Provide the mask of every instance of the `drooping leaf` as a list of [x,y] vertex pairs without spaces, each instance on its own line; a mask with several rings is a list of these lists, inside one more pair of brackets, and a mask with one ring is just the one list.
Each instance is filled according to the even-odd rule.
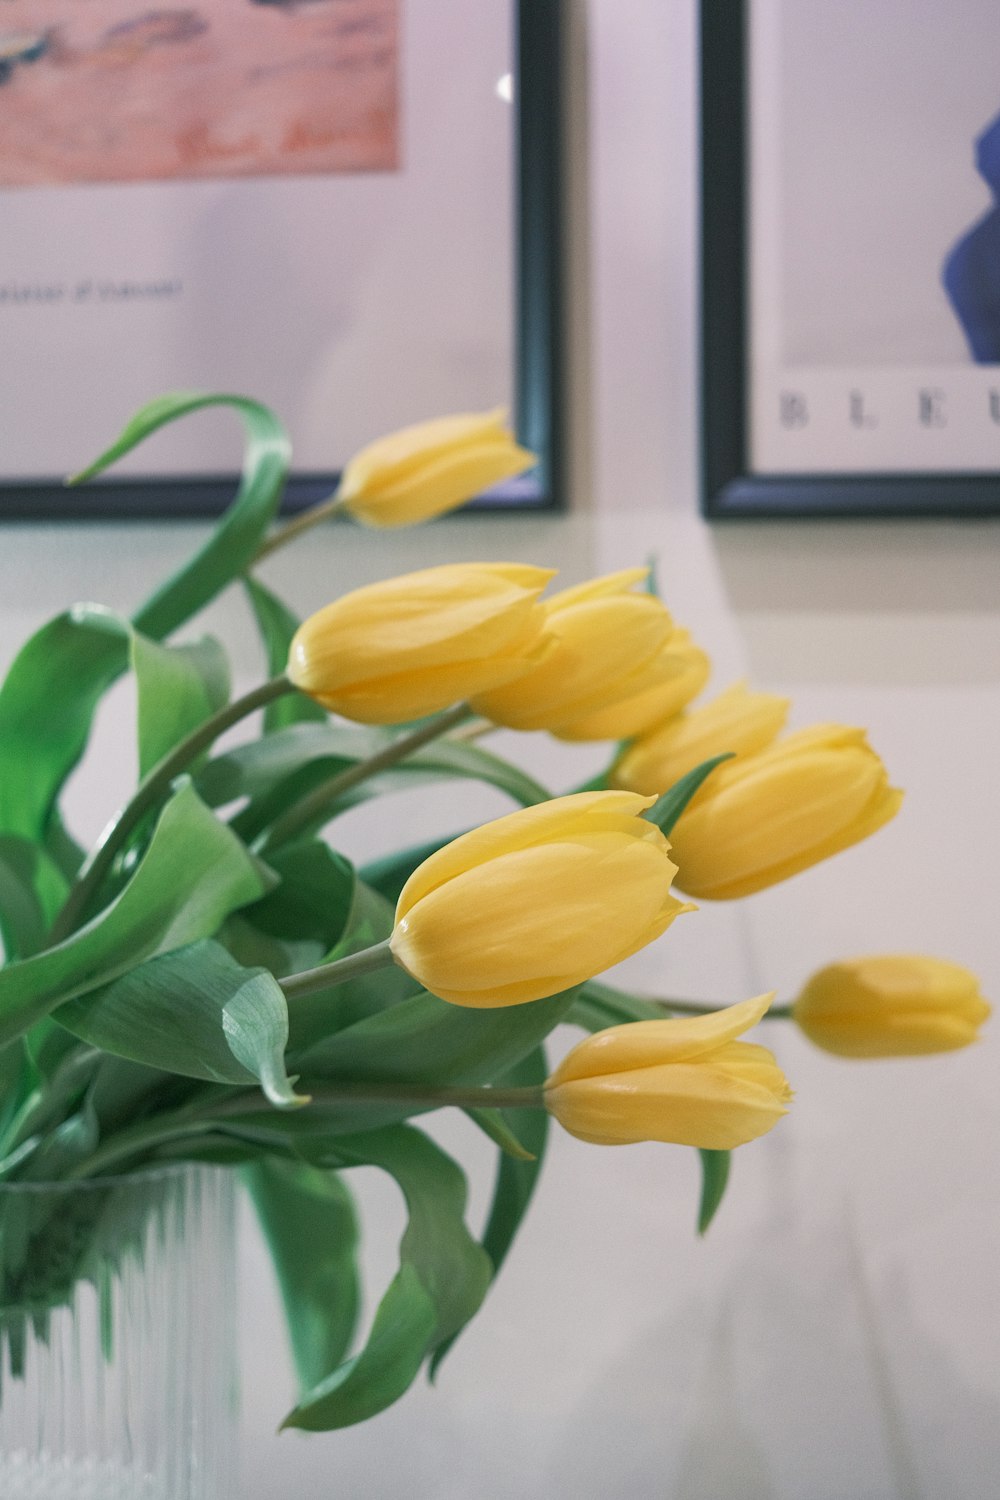
[[[548,1137],[549,1117],[545,1109],[504,1109],[503,1116],[510,1125],[520,1143],[531,1154],[525,1160],[502,1151],[499,1157],[491,1207],[482,1241],[493,1268],[493,1280],[497,1276],[522,1223],[540,1176]],[[549,1074],[544,1049],[539,1047],[518,1063],[498,1082],[498,1086],[541,1086]],[[432,1379],[457,1335],[450,1339],[437,1347],[430,1364],[430,1372]]]
[[339,1174],[271,1157],[247,1167],[243,1176],[251,1193],[269,1249],[281,1293],[300,1387],[304,1392],[316,1386],[342,1362],[350,1346],[359,1313],[360,1293],[357,1260],[358,1226],[352,1196]]
[[132,878],[111,904],[83,928],[53,948],[0,970],[0,1044],[17,1036],[58,1005],[106,983],[157,953],[170,951],[213,933],[226,915],[260,897],[270,885],[270,877],[233,834],[206,809],[187,782],[164,807],[148,847]]
[[730,1151],[701,1149],[699,1153],[702,1170],[702,1186],[698,1217],[698,1234],[705,1235],[722,1201],[729,1178],[732,1153]]
[[144,776],[186,736],[228,702],[230,688],[228,664],[224,651],[217,641],[209,637],[190,644],[173,647],[164,646],[137,632],[131,632],[132,665],[136,675],[138,698],[139,774]]
[[289,439],[277,416],[264,405],[239,395],[182,393],[161,397],[145,406],[129,421],[117,441],[74,479],[79,483],[102,472],[162,427],[200,409],[221,405],[235,408],[243,422],[246,436],[240,485],[233,501],[197,555],[154,592],[132,617],[136,628],[160,641],[204,606],[248,567],[278,508],[286,480],[291,453]]
[[366,1419],[398,1400],[412,1382],[429,1351],[450,1337],[479,1309],[492,1273],[487,1255],[469,1233],[464,1221],[466,1191],[464,1176],[455,1162],[414,1128],[402,1126],[344,1139],[340,1144],[344,1166],[373,1164],[392,1174],[403,1192],[409,1218],[400,1246],[400,1269],[380,1304],[367,1343],[359,1353],[330,1372],[304,1396],[282,1425],[312,1431],[334,1430]]
[[268,971],[244,969],[216,941],[202,940],[151,959],[104,986],[59,1007],[55,1016],[61,1025],[102,1051],[170,1073],[221,1083],[244,1084],[258,1083],[273,1104],[282,1107],[304,1102],[294,1094],[283,1065],[288,1029],[286,999],[276,980]]
[[[285,672],[288,664],[289,648],[300,622],[294,613],[277,596],[254,577],[246,576],[243,581],[266,653],[268,676],[273,677]],[[299,722],[325,722],[328,716],[325,709],[304,693],[287,694],[269,704],[264,710],[264,728],[266,735]]]
[[728,752],[706,760],[685,775],[657,800],[657,802],[643,815],[658,826],[665,835],[669,836],[684,810],[706,779],[717,766],[732,757],[732,753]]

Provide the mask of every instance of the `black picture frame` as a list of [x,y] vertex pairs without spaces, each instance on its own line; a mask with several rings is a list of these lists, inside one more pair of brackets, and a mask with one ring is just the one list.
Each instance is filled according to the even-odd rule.
[[751,464],[748,421],[750,395],[749,318],[749,218],[752,211],[749,163],[749,138],[753,108],[748,70],[749,0],[700,0],[700,280],[701,503],[703,512],[709,519],[908,517],[950,518],[1000,515],[1000,473],[980,469],[958,472],[867,472],[781,473],[755,471]]
[[[550,513],[566,505],[565,407],[563,400],[564,299],[563,295],[564,89],[564,0],[515,0],[512,10],[516,32],[512,53],[516,60],[513,103],[516,110],[514,209],[514,350],[515,396],[513,417],[518,439],[539,456],[539,465],[528,475],[518,476],[470,502],[468,510],[482,514],[518,512]],[[42,520],[120,520],[210,518],[221,514],[231,500],[238,474],[106,477],[70,492],[58,480],[4,480],[0,461],[0,522]],[[295,514],[329,495],[338,483],[339,471],[298,473],[293,469],[282,504],[284,514]]]

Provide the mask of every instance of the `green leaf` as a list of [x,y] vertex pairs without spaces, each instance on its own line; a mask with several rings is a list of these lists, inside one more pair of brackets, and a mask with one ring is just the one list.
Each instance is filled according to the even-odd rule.
[[[576,992],[568,991],[527,1005],[481,1010],[451,1005],[427,993],[399,1002],[326,1038],[295,1059],[304,1080],[412,1083],[426,1086],[477,1085],[496,1082],[535,1048],[565,1016]],[[331,1129],[350,1130],[357,1108],[346,1091],[343,1106],[324,1099],[321,1113]],[[412,1102],[387,1100],[368,1107],[366,1114],[373,1124],[404,1118],[418,1112]]]
[[15,659],[0,691],[0,831],[20,835],[36,843],[43,837],[64,782],[81,757],[89,735],[93,712],[102,695],[128,665],[127,637],[94,626],[94,611],[85,605],[56,618],[31,637]]
[[[328,989],[295,999],[290,1009],[290,1050],[296,1055],[360,1020],[409,998],[421,987],[399,967],[392,966],[335,985]],[[339,939],[324,960],[331,962],[373,946],[388,937],[392,931],[394,915],[392,906],[357,877],[351,870],[352,882],[349,915]],[[342,902],[344,891],[338,888],[333,892],[332,901]]]
[[[295,724],[210,760],[196,778],[200,793],[210,806],[219,806],[246,797],[252,806],[235,823],[244,838],[252,838],[288,807],[325,781],[382,751],[398,735],[380,728],[328,722],[321,724]],[[523,771],[478,746],[442,739],[422,747],[400,763],[365,782],[340,799],[333,799],[317,821],[321,827],[340,810],[373,795],[430,781],[474,779],[493,785],[524,807],[547,799],[550,793]]]
[[206,809],[187,782],[165,806],[146,851],[130,881],[110,905],[82,929],[57,946],[0,970],[0,1044],[22,1034],[30,1025],[62,1003],[106,983],[158,953],[170,951],[213,933],[227,914],[256,899],[268,888],[270,877],[233,834]]
[[484,1134],[498,1146],[503,1154],[522,1162],[530,1162],[534,1160],[533,1154],[517,1137],[507,1122],[504,1113],[499,1110],[483,1108],[470,1108],[465,1111],[470,1119],[482,1130]]
[[702,1171],[702,1187],[698,1218],[698,1233],[703,1236],[709,1227],[721,1203],[729,1179],[731,1151],[699,1149]]
[[[289,649],[300,622],[297,617],[278,597],[255,578],[246,575],[243,581],[266,653],[268,677],[273,677],[285,672],[288,664]],[[269,704],[264,711],[264,731],[269,734],[298,722],[325,722],[328,716],[325,709],[304,693],[287,694]]]
[[706,779],[717,766],[732,757],[731,751],[705,761],[681,778],[675,785],[662,795],[652,807],[645,812],[644,816],[659,827],[664,834],[669,836],[684,810]]
[[448,837],[419,844],[383,857],[362,867],[360,875],[367,885],[395,904],[406,882],[417,867],[433,854],[461,835],[457,833]]
[[163,396],[145,406],[131,419],[115,443],[73,480],[79,483],[102,472],[160,428],[195,411],[218,405],[234,407],[243,421],[246,434],[241,480],[236,496],[208,540],[192,560],[161,586],[132,617],[137,629],[160,641],[204,606],[249,565],[278,508],[288,472],[291,450],[286,431],[273,412],[261,404],[240,395],[184,393]]
[[360,1298],[357,1258],[358,1227],[352,1196],[339,1175],[298,1163],[269,1158],[247,1168],[244,1173],[269,1248],[283,1301],[300,1387],[304,1391],[317,1385],[345,1359],[357,1324]]
[[[549,1117],[545,1109],[510,1109],[503,1111],[503,1118],[509,1122],[519,1141],[530,1153],[529,1157],[519,1159],[506,1152],[500,1154],[491,1207],[482,1242],[493,1268],[493,1280],[497,1276],[519,1230],[539,1179],[548,1139]],[[542,1085],[549,1074],[544,1048],[538,1047],[496,1082],[500,1087]],[[432,1379],[457,1335],[437,1347],[431,1362],[429,1372]]]
[[590,980],[581,985],[567,1018],[568,1023],[578,1025],[591,1032],[631,1022],[664,1019],[666,1014],[663,1008],[654,1002],[625,993],[597,980]]
[[367,1419],[396,1401],[413,1381],[426,1355],[438,1344],[451,1337],[479,1309],[492,1273],[487,1255],[469,1233],[464,1222],[466,1192],[464,1176],[457,1164],[420,1132],[410,1127],[397,1127],[339,1141],[344,1165],[375,1165],[392,1174],[403,1192],[409,1220],[400,1245],[400,1270],[382,1300],[363,1351],[327,1374],[299,1403],[282,1425],[312,1431],[331,1430]]
[[228,702],[230,688],[228,663],[220,643],[208,637],[192,644],[173,647],[163,646],[137,632],[131,632],[131,655],[138,688],[139,764],[140,777],[144,777],[161,759],[192,731]]
[[6,960],[27,957],[43,947],[51,921],[65,897],[67,887],[65,880],[41,847],[23,838],[12,835],[0,835],[0,928]]
[[294,1095],[283,1066],[288,1031],[287,1010],[284,993],[270,972],[243,968],[217,943],[204,939],[147,961],[100,989],[60,1006],[55,1015],[60,1024],[95,1047],[154,1069],[219,1083],[244,1084],[258,1082],[273,1105],[283,1107],[306,1102]]

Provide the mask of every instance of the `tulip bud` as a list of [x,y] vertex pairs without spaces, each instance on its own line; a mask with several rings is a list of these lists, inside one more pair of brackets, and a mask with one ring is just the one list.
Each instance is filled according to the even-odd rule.
[[794,875],[870,835],[896,815],[903,793],[889,786],[885,766],[867,743],[864,730],[834,725],[818,725],[779,740],[761,752],[726,763],[713,772],[700,796],[682,814],[672,834],[681,888],[689,894],[710,899],[730,899],[754,893]]
[[297,631],[290,648],[288,676],[297,687],[329,709],[360,722],[390,724],[414,719],[506,682],[529,669],[544,649],[544,612],[536,600],[554,573],[527,565],[486,563],[444,565],[357,589],[310,616]]
[[479,695],[473,703],[476,712],[502,725],[521,730],[556,729],[671,676],[669,665],[659,665],[661,651],[673,627],[669,614],[660,601],[649,593],[632,591],[645,578],[648,570],[640,568],[613,574],[561,592],[545,605],[547,628],[555,643],[533,670],[503,688]]
[[813,1044],[838,1055],[855,1058],[917,1055],[957,1049],[976,1041],[978,1029],[990,1016],[990,1007],[982,997],[976,975],[955,963],[919,955],[878,955],[834,963],[812,975],[792,1009],[793,1018]]
[[395,527],[421,522],[452,509],[499,482],[527,470],[538,461],[534,454],[519,446],[504,422],[506,413],[501,409],[486,413],[448,416],[409,426],[366,446],[347,463],[338,491],[339,503],[361,522],[376,527]]
[[732,1149],[768,1132],[786,1112],[792,1091],[769,1049],[734,1040],[761,1019],[773,997],[769,994],[703,1016],[630,1023],[598,1032],[573,1048],[544,1085],[546,1107],[569,1133],[592,1143],[614,1145],[653,1140],[716,1150]]
[[690,910],[669,893],[675,867],[669,857],[669,844],[657,827],[640,815],[652,801],[623,792],[595,792],[560,797],[516,812],[459,837],[421,863],[400,893],[391,947],[395,960],[433,994],[458,1005],[489,1008],[520,1004],[565,990],[617,963],[661,935],[680,912]]
[[[788,699],[769,694],[749,692],[744,683],[736,683],[707,704],[672,719],[636,740],[619,758],[612,771],[612,784],[645,794],[660,794],[676,784],[685,774],[709,758],[728,752],[738,756],[755,753],[768,746],[782,729],[790,706]],[[710,795],[708,783],[703,790]]]
[[559,738],[572,741],[618,739],[628,739],[640,735],[677,714],[702,690],[711,672],[708,655],[691,640],[689,631],[676,627],[668,637],[658,657],[654,658],[653,674],[657,679],[665,672],[670,675],[608,705],[560,727],[556,732]]

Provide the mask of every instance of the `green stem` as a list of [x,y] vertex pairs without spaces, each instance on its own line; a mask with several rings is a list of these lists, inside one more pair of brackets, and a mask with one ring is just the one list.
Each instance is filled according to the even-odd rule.
[[272,823],[256,843],[255,850],[260,853],[288,841],[321,816],[339,796],[404,759],[425,745],[442,736],[472,715],[469,707],[462,702],[446,710],[419,728],[390,742],[385,748],[323,782],[290,807]]
[[328,498],[313,506],[279,528],[259,547],[252,561],[251,567],[271,554],[320,522],[344,509],[344,502],[339,498],[339,486]]
[[174,779],[224,731],[257,709],[296,688],[284,675],[280,675],[230,703],[208,718],[168,752],[144,777],[133,797],[108,825],[77,878],[53,926],[49,941],[51,946],[63,941],[85,917],[115,859],[145,816],[159,804]]
[[279,983],[287,999],[291,1001],[316,993],[379,969],[393,965],[394,960],[390,948],[390,940],[386,939],[379,943],[338,960],[282,979]]
[[[227,1097],[200,1105],[196,1101],[170,1114],[165,1114],[119,1132],[96,1149],[86,1161],[78,1164],[68,1176],[73,1179],[103,1176],[131,1158],[187,1138],[210,1133],[214,1124],[258,1115],[273,1118],[276,1110],[258,1091],[234,1089]],[[299,1087],[312,1098],[307,1108],[321,1112],[324,1104],[341,1108],[347,1101],[359,1104],[391,1102],[418,1108],[456,1107],[466,1109],[501,1108],[545,1108],[544,1090],[539,1087],[428,1087],[390,1082],[352,1080],[334,1084],[299,1079]]]
[[[671,1013],[699,1016],[712,1014],[726,1007],[722,1005],[702,1004],[697,1002],[672,999],[662,999],[656,998],[653,1002]],[[771,1006],[765,1013],[761,1020],[793,1019],[793,1005]]]

